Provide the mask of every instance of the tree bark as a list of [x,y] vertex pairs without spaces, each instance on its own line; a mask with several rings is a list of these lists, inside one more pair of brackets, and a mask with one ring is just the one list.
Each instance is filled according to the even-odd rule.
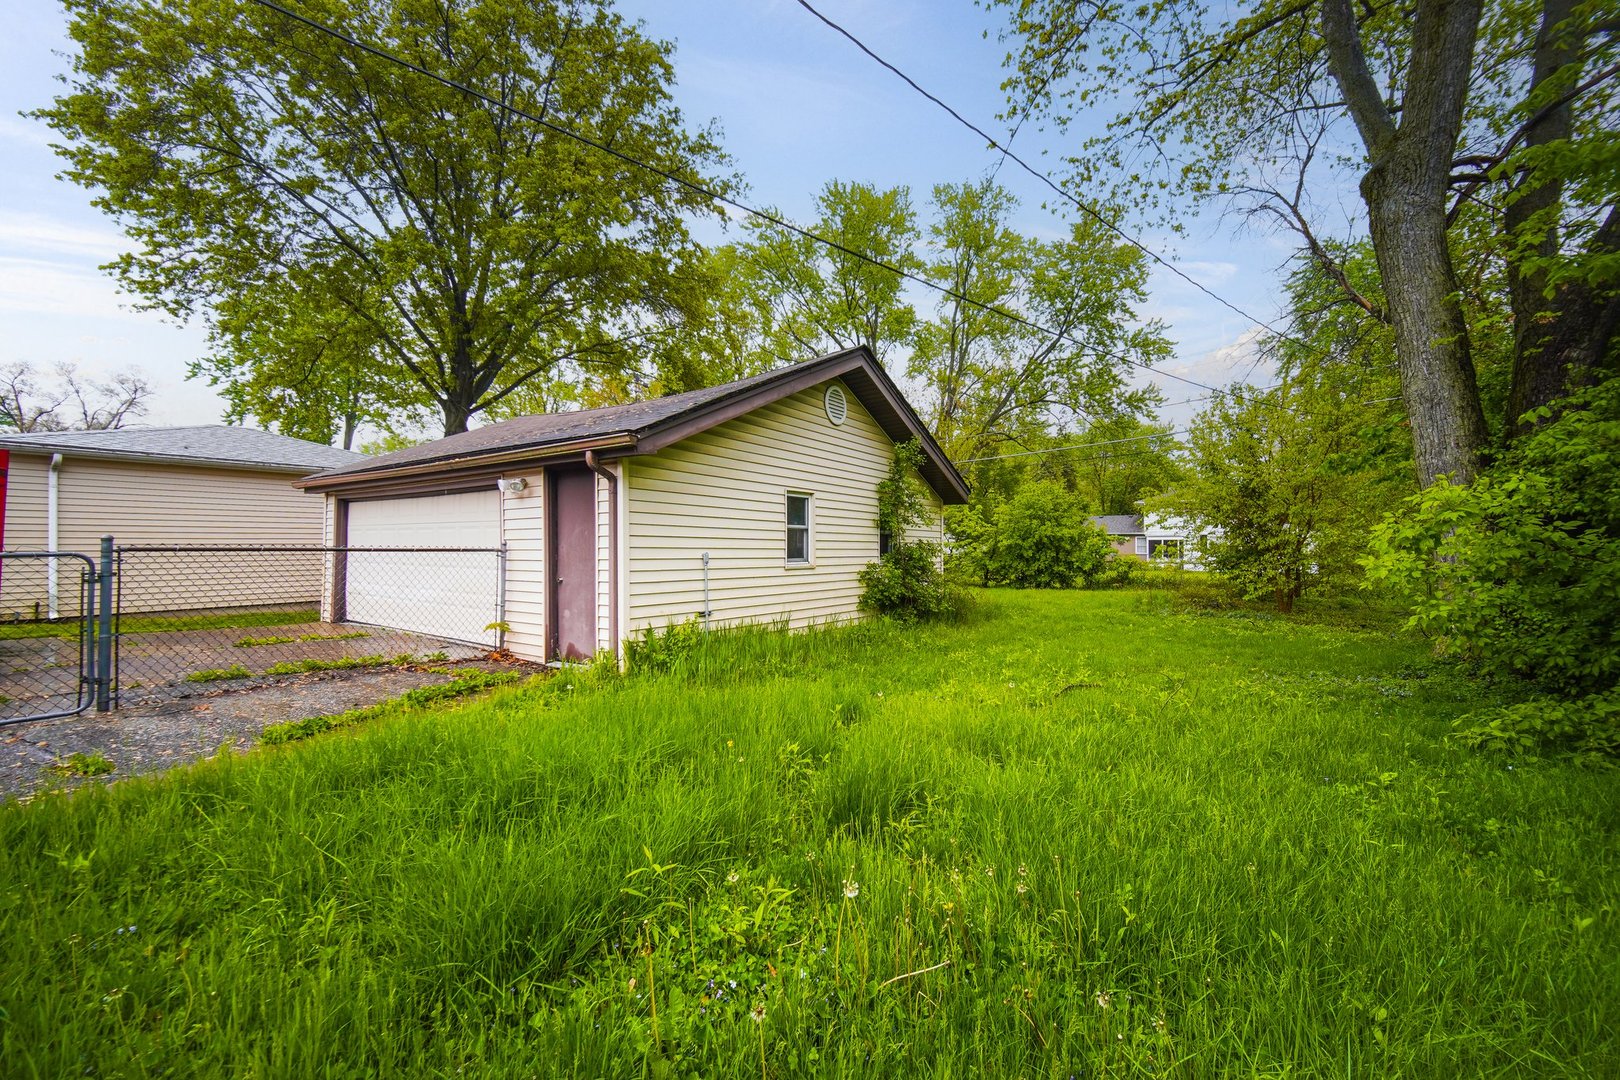
[[1359,186],[1369,212],[1371,237],[1386,295],[1420,482],[1426,487],[1442,474],[1461,484],[1474,479],[1488,436],[1454,270],[1446,239],[1446,200],[1481,13],[1480,0],[1418,0],[1412,49],[1398,125],[1367,63],[1350,0],[1323,0],[1321,22],[1331,70],[1366,146],[1369,167]]
[[[1524,267],[1525,256],[1542,259],[1557,255],[1560,223],[1554,218],[1533,247],[1510,254],[1506,267],[1511,307],[1514,318],[1514,358],[1507,421],[1509,439],[1535,426],[1521,423],[1521,416],[1560,397],[1575,374],[1570,368],[1584,366],[1580,340],[1586,336],[1574,322],[1581,321],[1572,308],[1582,307],[1579,296],[1548,297],[1545,270]],[[1562,25],[1572,14],[1575,0],[1545,0],[1533,60],[1531,94],[1545,87],[1579,56]],[[1504,229],[1510,240],[1517,237],[1536,216],[1555,209],[1563,199],[1563,180],[1526,171],[1517,179],[1516,190],[1504,214]],[[1537,116],[1525,130],[1523,145],[1528,149],[1569,138],[1573,128],[1573,104],[1568,101]]]

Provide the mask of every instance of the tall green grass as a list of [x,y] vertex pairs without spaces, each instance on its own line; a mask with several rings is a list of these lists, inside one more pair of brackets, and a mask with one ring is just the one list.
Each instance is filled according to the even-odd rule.
[[1443,740],[1451,718],[1477,705],[1481,690],[1427,664],[1420,644],[1377,632],[1179,610],[1144,592],[989,595],[967,625],[908,630],[872,625],[802,635],[730,632],[665,658],[666,672],[621,680],[577,671],[446,711],[409,710],[317,739],[0,811],[0,1071],[9,1076],[831,1076],[1615,1075],[1620,1069],[1618,788],[1614,771],[1476,756]]

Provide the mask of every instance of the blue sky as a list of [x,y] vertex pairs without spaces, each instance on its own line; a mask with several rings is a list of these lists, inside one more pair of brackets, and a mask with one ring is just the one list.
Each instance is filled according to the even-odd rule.
[[[756,205],[776,206],[797,221],[812,218],[814,194],[832,178],[909,185],[920,207],[934,183],[978,178],[997,163],[997,153],[790,0],[620,0],[621,11],[644,22],[647,33],[676,43],[677,99],[692,124],[715,120]],[[210,388],[186,377],[187,366],[206,346],[201,327],[177,327],[155,313],[133,311],[98,265],[115,256],[123,240],[114,223],[91,206],[89,193],[54,176],[60,167],[43,126],[17,114],[51,99],[68,47],[61,8],[47,0],[23,0],[0,41],[0,317],[8,328],[0,362],[25,359],[44,367],[70,360],[91,373],[138,367],[156,386],[148,424],[215,423],[223,407]],[[988,131],[1000,132],[1002,47],[995,39],[993,15],[963,0],[819,0],[817,7]],[[1247,233],[1208,219],[1195,222],[1186,237],[1136,231],[1137,237],[1239,307],[1269,321],[1278,314],[1278,269],[1290,252],[1287,237]],[[1146,315],[1164,320],[1178,353],[1168,370],[1217,386],[1249,367],[1252,325],[1161,268],[1153,273]],[[1034,235],[1057,236],[1067,228],[1064,217],[1043,207],[1045,189],[1010,164],[997,177],[1023,199],[1019,228]],[[1064,145],[1026,124],[1014,146],[1025,159],[1049,169]],[[1202,392],[1182,383],[1160,379],[1173,402]],[[1179,423],[1198,407],[1190,404],[1164,413]]]

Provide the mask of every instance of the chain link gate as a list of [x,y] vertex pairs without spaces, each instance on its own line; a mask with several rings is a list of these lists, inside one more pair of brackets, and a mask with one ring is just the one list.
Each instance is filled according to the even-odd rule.
[[98,591],[106,598],[94,559],[84,554],[68,552],[0,552],[0,726],[77,715],[106,698],[96,672],[106,670],[110,648],[100,648],[106,637],[106,622],[98,620]]

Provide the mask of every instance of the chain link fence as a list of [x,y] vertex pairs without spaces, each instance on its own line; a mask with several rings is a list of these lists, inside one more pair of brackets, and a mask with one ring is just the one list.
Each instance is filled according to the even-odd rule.
[[71,553],[32,553],[0,552],[0,725],[79,713],[93,703],[93,586],[96,566],[88,556]]
[[188,689],[233,687],[311,672],[355,669],[409,661],[426,663],[474,658],[502,645],[504,555],[492,548],[342,548],[307,546],[121,546],[115,550],[116,701],[128,704]]

